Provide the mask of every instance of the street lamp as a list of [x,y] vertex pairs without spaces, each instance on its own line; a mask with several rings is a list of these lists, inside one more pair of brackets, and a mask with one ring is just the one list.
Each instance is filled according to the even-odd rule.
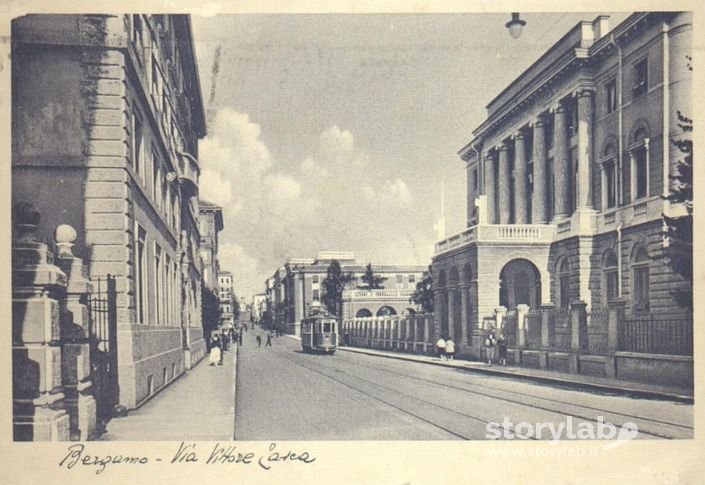
[[505,24],[506,28],[508,29],[510,34],[512,38],[516,39],[520,37],[524,26],[526,25],[526,21],[519,18],[520,13],[511,13],[512,17],[510,21]]

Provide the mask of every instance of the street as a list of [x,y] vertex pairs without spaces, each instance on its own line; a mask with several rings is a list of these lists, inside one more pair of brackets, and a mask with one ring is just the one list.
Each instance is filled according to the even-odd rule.
[[[238,355],[238,365],[235,439],[240,440],[415,440],[488,439],[487,424],[494,422],[504,438],[511,427],[506,425],[505,416],[512,423],[550,423],[578,428],[582,422],[595,424],[598,417],[619,427],[628,421],[638,426],[640,439],[693,438],[693,406],[682,403],[599,394],[538,384],[515,379],[474,374],[463,370],[377,357],[338,350],[333,356],[304,354],[297,340],[284,336],[272,339],[273,347],[265,347],[266,338],[263,330],[248,331]],[[258,348],[255,339],[257,333],[263,336],[262,346]]]

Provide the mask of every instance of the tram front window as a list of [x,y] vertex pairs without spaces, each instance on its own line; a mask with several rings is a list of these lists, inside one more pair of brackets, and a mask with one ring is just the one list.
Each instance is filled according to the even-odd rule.
[[323,332],[327,332],[327,333],[331,332],[331,324],[329,323],[324,323],[323,326]]

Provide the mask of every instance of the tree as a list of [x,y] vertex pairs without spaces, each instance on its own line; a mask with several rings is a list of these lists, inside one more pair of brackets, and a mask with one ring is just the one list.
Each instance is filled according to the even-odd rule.
[[416,285],[415,290],[410,299],[411,302],[421,306],[423,312],[432,313],[434,309],[433,283],[431,266],[429,265],[428,270],[424,272],[421,280]]
[[217,294],[206,286],[204,281],[202,283],[202,324],[204,335],[208,343],[211,332],[217,328],[220,321],[221,313],[219,300]]
[[343,272],[338,260],[332,260],[327,269],[327,274],[323,282],[322,302],[330,313],[338,317],[342,317],[343,292],[346,287],[354,278],[353,274]]
[[665,242],[662,256],[668,266],[689,283],[688,288],[675,289],[672,293],[675,301],[682,307],[692,309],[693,301],[692,285],[693,280],[693,147],[691,135],[693,127],[693,120],[685,116],[679,110],[678,115],[679,125],[686,137],[671,140],[681,153],[683,158],[677,162],[675,174],[669,177],[672,183],[670,193],[665,199],[674,204],[682,204],[687,214],[674,217],[663,215],[664,223],[664,236]]
[[371,263],[368,263],[365,272],[361,278],[363,284],[358,285],[358,289],[367,289],[371,290],[384,288],[383,283],[387,278],[375,274],[372,268]]

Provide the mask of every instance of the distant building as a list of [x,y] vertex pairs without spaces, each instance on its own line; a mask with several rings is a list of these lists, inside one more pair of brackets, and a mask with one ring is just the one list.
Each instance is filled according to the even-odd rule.
[[108,351],[116,355],[120,404],[133,409],[170,383],[206,352],[200,322],[200,279],[198,215],[198,140],[207,134],[190,19],[188,15],[28,15],[12,21],[12,203],[31,203],[41,215],[40,236],[48,239],[59,224],[70,224],[77,232],[73,253],[84,260],[91,281],[104,280],[108,275],[115,276],[117,327],[116,343]]
[[218,253],[218,234],[224,229],[222,211],[222,207],[200,199],[199,204],[199,223],[201,240],[200,241],[200,255],[203,266],[203,280],[207,288],[217,292],[218,284],[217,278],[219,270]]
[[231,272],[227,271],[220,271],[218,274],[218,296],[221,313],[221,317],[220,324],[225,328],[229,328],[234,326],[235,320],[234,308],[235,302],[235,297],[233,289],[233,277]]
[[683,210],[664,199],[672,191],[669,179],[682,155],[670,140],[683,134],[678,125],[678,110],[692,117],[692,13],[667,13],[634,13],[611,31],[606,16],[580,22],[499,94],[487,105],[487,119],[473,132],[474,138],[459,152],[467,171],[468,228],[437,243],[433,263],[437,334],[454,336],[461,351],[479,357],[482,345],[483,319],[494,314],[499,307],[511,311],[523,304],[535,309],[549,305],[565,310],[578,301],[594,312],[613,301],[622,300],[629,318],[654,315],[664,318],[682,313],[669,292],[688,285],[659,258],[663,244],[663,214],[675,214]]
[[414,265],[372,264],[374,274],[385,278],[382,289],[370,290],[357,289],[366,270],[366,264],[358,262],[352,252],[328,251],[321,251],[316,258],[291,258],[266,281],[267,312],[271,317],[271,325],[298,336],[301,321],[307,314],[312,301],[322,299],[323,285],[330,264],[334,259],[340,263],[342,271],[353,275],[354,279],[343,293],[343,316],[347,318],[356,316],[391,315],[413,312],[417,309],[409,300],[425,269],[425,266]]
[[252,309],[253,317],[257,322],[261,321],[263,317],[266,310],[266,293],[260,293],[262,294],[257,294],[252,297]]

